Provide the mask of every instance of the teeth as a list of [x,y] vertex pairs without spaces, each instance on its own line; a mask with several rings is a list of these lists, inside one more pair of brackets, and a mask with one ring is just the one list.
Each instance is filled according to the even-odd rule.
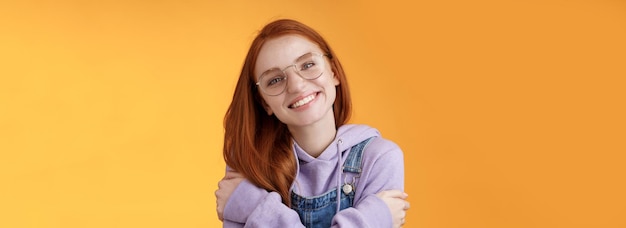
[[315,94],[313,94],[311,95],[306,97],[300,100],[292,105],[292,108],[296,108],[304,105],[308,103],[314,99],[315,98]]

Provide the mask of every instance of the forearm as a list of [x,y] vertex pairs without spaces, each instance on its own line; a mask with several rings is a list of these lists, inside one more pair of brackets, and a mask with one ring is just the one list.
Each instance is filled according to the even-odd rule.
[[380,228],[391,227],[391,214],[386,204],[375,195],[370,195],[361,200],[359,204],[341,211],[333,217],[332,227],[373,227]]
[[[357,190],[354,201],[353,207],[340,211],[333,219],[333,225],[340,227],[350,226],[351,227],[392,227],[394,222],[392,213],[389,206],[377,194],[383,191],[390,190],[397,190],[404,191],[404,168],[403,153],[397,146],[393,146],[377,147],[380,148],[386,148],[378,153],[370,154],[370,156],[363,160],[364,164],[363,172],[357,183]],[[380,141],[375,143],[381,143]]]
[[[235,190],[226,205],[224,211],[224,220],[229,222],[229,227],[304,227],[301,223],[298,215],[295,211],[283,204],[280,195],[275,192],[269,192],[252,184],[248,181],[243,181]],[[227,224],[225,221],[224,225],[226,228]]]

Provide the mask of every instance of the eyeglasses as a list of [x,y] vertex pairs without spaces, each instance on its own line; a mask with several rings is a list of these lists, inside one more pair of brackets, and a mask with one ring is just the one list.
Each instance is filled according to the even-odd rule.
[[318,78],[322,75],[325,68],[325,62],[323,57],[325,55],[318,53],[308,53],[296,59],[294,64],[288,66],[282,69],[276,68],[271,69],[261,74],[259,80],[256,84],[264,94],[271,96],[276,96],[282,94],[285,90],[287,86],[288,80],[287,74],[284,72],[289,68],[294,67],[295,72],[301,77],[308,80],[313,80]]

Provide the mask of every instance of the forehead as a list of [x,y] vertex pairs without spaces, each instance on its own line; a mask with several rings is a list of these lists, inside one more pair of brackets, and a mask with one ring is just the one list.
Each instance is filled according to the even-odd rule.
[[255,66],[255,72],[256,78],[263,72],[272,68],[281,68],[292,64],[296,59],[305,54],[312,52],[321,52],[317,44],[304,37],[297,35],[285,35],[266,41],[259,52]]

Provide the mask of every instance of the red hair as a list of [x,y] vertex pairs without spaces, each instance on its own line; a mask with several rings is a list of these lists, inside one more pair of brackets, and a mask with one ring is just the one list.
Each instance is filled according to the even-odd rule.
[[266,41],[285,35],[299,35],[306,38],[317,45],[329,58],[332,70],[340,83],[336,88],[336,99],[333,106],[336,128],[348,122],[351,112],[351,101],[345,73],[334,52],[320,34],[311,28],[297,21],[288,19],[281,19],[267,24],[259,33],[253,41],[247,55],[234,92],[233,98],[224,118],[224,125],[225,131],[223,152],[224,160],[229,167],[241,173],[254,184],[269,191],[273,191],[279,193],[284,204],[290,206],[290,188],[296,176],[296,160],[293,151],[293,143],[291,135],[286,125],[278,120],[274,115],[267,115],[264,108],[264,102],[255,84],[254,66],[261,48]]

